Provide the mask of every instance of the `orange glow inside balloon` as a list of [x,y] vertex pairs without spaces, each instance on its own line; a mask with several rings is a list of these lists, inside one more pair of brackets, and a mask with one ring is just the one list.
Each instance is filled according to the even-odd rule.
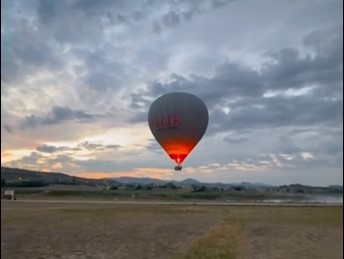
[[177,138],[171,138],[165,139],[161,141],[161,145],[170,157],[170,158],[176,162],[176,164],[180,165],[185,159],[196,145],[197,141],[193,139],[189,138],[184,138],[181,137]]

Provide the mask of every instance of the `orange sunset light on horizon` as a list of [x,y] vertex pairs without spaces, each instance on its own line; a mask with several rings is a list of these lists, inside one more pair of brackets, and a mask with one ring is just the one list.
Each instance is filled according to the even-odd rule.
[[80,177],[92,179],[114,178],[121,177],[146,177],[162,179],[169,179],[172,175],[173,177],[173,171],[172,169],[164,168],[137,168],[131,171],[108,172],[84,172],[72,174],[69,175],[74,175]]

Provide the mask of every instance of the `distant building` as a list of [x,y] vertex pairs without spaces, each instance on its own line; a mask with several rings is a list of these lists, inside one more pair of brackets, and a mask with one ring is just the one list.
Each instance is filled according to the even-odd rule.
[[3,199],[16,200],[16,197],[15,190],[5,190],[3,195]]

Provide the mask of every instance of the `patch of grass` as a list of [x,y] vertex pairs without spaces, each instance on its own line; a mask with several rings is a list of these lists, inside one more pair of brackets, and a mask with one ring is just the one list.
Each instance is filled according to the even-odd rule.
[[104,190],[100,191],[92,190],[72,190],[63,189],[59,190],[48,190],[41,194],[46,197],[62,198],[66,197],[70,198],[74,197],[79,198],[98,198],[102,199],[121,198],[130,198],[141,199],[148,199],[168,200],[181,201],[185,199],[192,200],[190,199],[201,200],[212,200],[217,199],[221,197],[218,193],[207,192],[191,193],[180,193],[172,191],[157,191],[135,190]]
[[44,195],[49,196],[55,197],[68,196],[80,196],[84,197],[95,196],[99,193],[97,191],[81,190],[50,190],[45,193],[44,194]]
[[239,258],[247,245],[244,228],[243,224],[238,221],[235,222],[225,221],[214,229],[208,234],[195,241],[191,247],[185,255],[181,255],[175,258],[178,259],[196,259],[201,258],[208,259],[232,259]]
[[182,194],[181,197],[185,199],[209,199],[213,200],[216,199],[221,198],[221,195],[219,193],[213,192],[193,192],[195,193]]

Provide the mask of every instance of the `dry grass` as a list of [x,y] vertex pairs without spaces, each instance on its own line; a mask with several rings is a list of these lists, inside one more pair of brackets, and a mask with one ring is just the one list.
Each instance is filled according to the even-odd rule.
[[189,259],[200,258],[209,258],[219,259],[224,258],[229,259],[234,258],[238,258],[241,256],[241,252],[246,244],[243,226],[240,224],[226,223],[222,223],[217,226],[208,234],[194,241],[193,245],[189,249],[185,255],[180,255],[179,258]]
[[164,205],[88,204],[46,203],[23,203],[17,202],[2,202],[1,207],[1,255],[5,258],[165,258],[258,258],[343,258],[343,212],[342,207],[220,207]]

